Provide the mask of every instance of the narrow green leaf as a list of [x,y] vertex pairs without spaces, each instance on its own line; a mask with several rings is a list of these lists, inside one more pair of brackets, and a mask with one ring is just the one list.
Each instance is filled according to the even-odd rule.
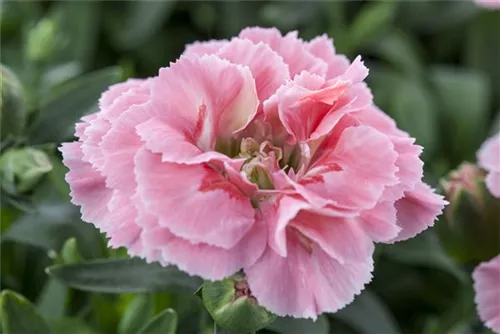
[[60,63],[68,61],[78,61],[84,68],[88,68],[91,64],[92,58],[98,41],[100,24],[101,22],[100,16],[102,3],[95,1],[61,1],[54,4],[51,9],[53,10],[52,15],[56,21],[59,38],[61,39],[62,49],[53,57]]
[[199,286],[202,282],[199,278],[189,276],[172,266],[168,267],[163,267],[157,263],[153,263],[149,264],[140,259],[134,258],[130,259],[100,259],[81,264],[65,265],[57,265],[47,268],[48,274],[60,280],[69,286],[80,290],[107,293],[134,293],[157,292],[162,291],[176,293],[188,293],[192,294]]
[[65,285],[58,281],[50,277],[45,284],[43,288],[37,301],[37,308],[39,313],[43,318],[47,320],[52,319],[58,319],[62,317],[65,313],[68,296],[68,289]]
[[388,245],[384,248],[384,253],[390,258],[395,261],[410,265],[426,267],[438,269],[449,273],[461,281],[465,279],[464,274],[450,258],[446,255],[433,231],[426,231],[415,238],[394,244]]
[[22,296],[11,291],[5,290],[0,294],[0,312],[2,320],[2,334],[46,334],[50,333],[50,329],[41,316],[37,312],[34,306]]
[[417,47],[418,44],[413,40],[411,36],[402,32],[403,31],[396,30],[383,39],[378,43],[376,45],[374,49],[380,57],[397,67],[399,71],[414,75],[421,75],[423,71],[423,65],[421,60],[419,57],[419,51]]
[[89,327],[85,322],[80,319],[76,318],[62,318],[54,320],[49,322],[53,334],[98,334],[95,330]]
[[461,25],[472,19],[480,10],[476,4],[472,1],[402,1],[398,13],[398,24],[413,29],[411,30],[429,33],[433,33]]
[[327,317],[323,315],[324,316],[320,316],[314,321],[310,319],[304,319],[288,317],[279,317],[272,323],[266,328],[278,333],[287,334],[300,334],[304,333],[325,334],[329,334],[329,323]]
[[366,4],[355,19],[351,26],[349,34],[350,46],[350,51],[355,50],[362,44],[373,40],[389,29],[395,13],[397,5],[396,1],[380,1]]
[[166,309],[157,315],[153,318],[136,333],[141,334],[156,334],[160,333],[165,334],[175,334],[178,322],[178,318],[177,314],[174,310],[170,309]]
[[[401,333],[396,322],[389,310],[382,302],[379,298],[368,290],[364,290],[361,295],[357,296],[353,302],[343,309],[333,315],[334,317],[344,322],[361,334],[368,333],[377,333],[392,334]],[[358,320],[363,318],[363,321]]]
[[486,76],[491,78],[494,106],[498,110],[500,107],[500,62],[498,61],[500,58],[500,11],[490,11],[484,10],[481,14],[476,17],[467,32],[464,45],[464,60],[466,65],[480,71]]
[[136,48],[144,43],[162,27],[163,23],[167,20],[175,5],[176,1],[169,0],[167,1],[137,1],[126,3],[126,16],[124,22],[115,26],[114,33],[114,40],[121,49],[128,50]]
[[129,333],[134,333],[144,325],[146,321],[150,318],[153,313],[153,300],[151,295],[147,294],[138,295],[128,304],[120,321],[118,325],[118,333],[128,334]]
[[438,121],[435,103],[432,96],[425,86],[418,81],[401,76],[397,85],[393,89],[393,95],[390,107],[390,113],[396,121],[399,127],[404,130],[409,132],[417,140],[417,144],[425,146],[424,157],[434,151],[438,143]]
[[46,98],[41,104],[41,109],[37,119],[30,130],[30,136],[33,143],[59,142],[72,137],[74,130],[74,125],[81,117],[89,112],[97,103],[100,96],[110,85],[119,81],[121,74],[121,69],[114,67],[93,72],[72,80],[63,86],[61,90]]
[[484,135],[487,131],[487,124],[489,117],[489,111],[491,99],[490,90],[486,76],[477,71],[457,68],[435,67],[431,73],[431,77],[440,106],[441,114],[446,125],[446,133],[444,139],[447,139],[450,148],[456,163],[465,160],[473,161],[477,150],[484,139]]

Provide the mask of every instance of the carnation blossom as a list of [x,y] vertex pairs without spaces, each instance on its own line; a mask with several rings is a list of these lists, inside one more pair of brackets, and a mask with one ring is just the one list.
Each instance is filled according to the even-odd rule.
[[410,238],[432,225],[447,203],[422,181],[421,147],[406,133],[398,129],[394,121],[375,106],[369,89],[363,81],[369,72],[358,56],[352,63],[336,53],[331,39],[324,35],[307,42],[300,39],[295,31],[282,36],[278,29],[248,28],[231,40],[197,42],[188,46],[179,60],[160,70],[158,76],[144,80],[134,79],[111,87],[101,96],[99,112],[85,117],[76,126],[78,141],[63,144],[62,151],[73,203],[81,206],[82,218],[106,233],[111,247],[127,247],[129,254],[167,265],[173,264],[190,274],[213,280],[221,279],[241,270],[245,273],[252,293],[261,305],[278,315],[315,318],[323,312],[334,312],[352,301],[370,280],[373,267],[374,242],[390,243]]
[[485,141],[482,145],[480,149],[477,154],[478,162],[479,166],[488,171],[485,181],[488,189],[494,197],[500,198],[500,132]]
[[484,8],[491,9],[500,9],[500,0],[474,0],[477,5]]
[[491,328],[495,333],[500,333],[500,255],[499,255],[487,262],[484,262],[477,266],[473,273],[475,296],[475,301],[480,319],[482,320],[486,327]]

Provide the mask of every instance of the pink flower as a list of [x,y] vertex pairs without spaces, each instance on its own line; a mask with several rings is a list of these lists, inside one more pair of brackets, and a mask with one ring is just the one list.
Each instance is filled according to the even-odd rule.
[[499,9],[500,7],[500,0],[474,0],[475,2],[478,6],[490,9]]
[[492,195],[498,198],[500,197],[500,132],[484,142],[477,154],[478,162],[479,166],[488,171],[485,181],[488,189]]
[[475,294],[475,301],[480,319],[485,325],[485,326],[500,334],[500,255],[487,262],[483,262],[474,270],[473,275]]
[[343,56],[336,54],[331,39],[323,35],[309,42],[299,39],[296,32],[282,36],[277,29],[246,28],[233,40],[199,42],[189,45],[179,60],[160,70],[157,77],[145,80],[132,80],[112,87],[102,95],[99,113],[84,117],[77,127],[78,142],[63,144],[64,163],[70,168],[67,178],[74,203],[81,206],[83,219],[93,223],[109,236],[111,247],[126,246],[131,254],[167,265],[174,264],[186,272],[212,280],[220,279],[243,269],[253,294],[264,307],[279,315],[314,318],[322,312],[334,312],[349,303],[372,278],[374,242],[392,242],[410,238],[433,224],[446,202],[422,181],[421,147],[406,133],[397,128],[394,121],[373,105],[371,92],[363,81],[369,72],[358,57],[351,63]]

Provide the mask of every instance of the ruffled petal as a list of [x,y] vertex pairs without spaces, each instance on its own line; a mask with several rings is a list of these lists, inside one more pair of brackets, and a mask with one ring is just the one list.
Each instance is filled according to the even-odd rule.
[[279,316],[289,316],[314,319],[323,312],[335,312],[352,301],[355,295],[360,293],[364,287],[371,279],[371,272],[373,268],[371,256],[360,262],[352,262],[343,264],[332,258],[318,246],[314,244],[310,247],[304,247],[297,238],[291,237],[287,245],[288,253],[286,258],[281,256],[268,247],[261,258],[253,265],[245,269],[251,291],[260,304]]
[[486,186],[490,191],[492,195],[496,197],[500,197],[500,132],[494,136],[486,140],[482,145],[480,149],[477,154],[478,161],[478,165],[489,172],[486,178]]
[[434,222],[441,213],[447,203],[442,196],[436,194],[427,184],[420,183],[416,185],[414,190],[405,192],[404,197],[396,202],[395,205],[397,212],[397,224],[402,229],[397,237],[389,241],[390,242],[405,240],[415,236],[434,224]]
[[176,265],[182,270],[192,275],[198,275],[206,279],[215,280],[221,279],[235,273],[244,267],[252,265],[262,254],[266,246],[266,227],[262,224],[257,222],[239,242],[233,247],[229,249],[213,246],[203,243],[194,244],[173,234],[166,227],[159,227],[150,229],[145,232],[142,237],[145,243],[151,248],[160,252],[162,262]]
[[191,142],[204,151],[213,150],[216,139],[226,140],[231,138],[235,133],[244,129],[255,116],[259,102],[255,86],[255,82],[248,67],[232,64],[213,55],[197,58],[182,57],[168,68],[161,69],[158,77],[153,84],[152,93],[152,103],[158,110],[162,110],[161,119],[171,127],[191,138]]
[[228,60],[233,63],[248,66],[254,78],[257,92],[260,101],[264,101],[276,92],[276,90],[290,78],[288,66],[279,55],[266,44],[262,43],[255,44],[249,40],[234,38],[217,52],[217,56]]
[[106,109],[110,107],[114,104],[115,100],[123,94],[133,88],[140,86],[145,80],[143,79],[128,79],[127,81],[110,86],[102,95],[99,101],[99,106],[101,110]]
[[355,218],[359,223],[364,233],[370,237],[374,242],[384,242],[395,238],[402,229],[397,225],[396,210],[393,202],[387,201],[385,202],[380,202],[372,209],[361,212],[359,217]]
[[328,65],[328,70],[326,75],[326,79],[331,79],[340,75],[344,74],[349,66],[349,60],[345,56],[336,54],[333,42],[333,40],[326,35],[323,35],[316,37],[306,44],[307,50],[315,56],[324,60]]
[[474,271],[472,275],[474,281],[475,301],[480,319],[482,320],[485,326],[491,329],[496,333],[500,333],[500,255],[487,262],[481,263]]
[[215,54],[220,49],[230,42],[227,40],[211,40],[202,42],[196,41],[193,43],[187,45],[183,55],[190,56],[201,56],[209,54]]
[[244,196],[237,187],[224,178],[220,172],[207,164],[193,165],[182,165],[170,163],[162,163],[160,155],[151,153],[143,149],[135,157],[135,173],[138,186],[138,193],[147,211],[158,217],[160,226],[168,227],[174,234],[195,243],[202,242],[228,249],[234,246],[251,228],[255,220],[255,212],[248,197]]
[[250,40],[255,43],[263,42],[268,45],[281,56],[289,68],[291,78],[303,71],[320,75],[320,76],[325,77],[328,67],[328,64],[320,58],[316,57],[305,48],[305,44],[298,36],[297,31],[291,32],[284,36],[275,28],[268,28],[250,27],[242,30],[239,35],[240,38]]
[[306,190],[313,192],[325,200],[324,205],[329,203],[342,208],[354,209],[359,211],[373,208],[380,199],[385,187],[396,184],[398,180],[395,175],[397,169],[395,165],[397,155],[389,138],[383,134],[369,127],[363,126],[345,128],[342,132],[334,149],[319,159],[300,182]]
[[109,212],[107,205],[111,198],[113,190],[106,188],[105,179],[96,170],[92,168],[91,164],[82,160],[83,156],[81,149],[81,143],[77,142],[72,143],[63,143],[60,149],[63,156],[63,163],[70,169],[65,178],[66,182],[70,185],[72,201],[73,204],[81,206],[82,220],[95,224],[97,227],[102,228],[108,223],[106,219]]

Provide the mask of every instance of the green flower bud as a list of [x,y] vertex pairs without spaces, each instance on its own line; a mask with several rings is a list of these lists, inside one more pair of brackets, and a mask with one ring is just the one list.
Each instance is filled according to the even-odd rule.
[[446,179],[441,181],[441,186],[447,199],[450,203],[444,212],[443,219],[436,225],[436,229],[445,248],[450,255],[461,263],[473,265],[497,255],[500,251],[500,205],[500,200],[491,196],[484,183],[485,173],[475,165],[468,163],[463,163],[457,170],[450,172]]
[[221,327],[232,332],[239,333],[252,333],[267,326],[276,319],[276,316],[259,305],[257,300],[252,294],[246,280],[242,276],[236,275],[234,277],[214,282],[204,282],[202,290],[202,295],[205,306],[217,324]]
[[27,43],[26,54],[27,59],[31,61],[45,61],[49,60],[54,52],[56,41],[56,24],[50,19],[45,18],[40,20],[34,28],[32,28],[28,35],[28,39]]
[[2,182],[2,187],[7,193],[16,194],[25,193],[31,191],[41,180],[44,175],[52,170],[52,165],[49,158],[45,152],[31,148],[24,148],[20,149],[11,149],[5,152],[0,158],[0,178]]
[[5,138],[9,135],[13,135],[16,136],[21,134],[26,124],[27,112],[25,93],[23,88],[18,78],[10,69],[3,65],[0,65],[0,84],[1,88],[0,107],[1,139]]

